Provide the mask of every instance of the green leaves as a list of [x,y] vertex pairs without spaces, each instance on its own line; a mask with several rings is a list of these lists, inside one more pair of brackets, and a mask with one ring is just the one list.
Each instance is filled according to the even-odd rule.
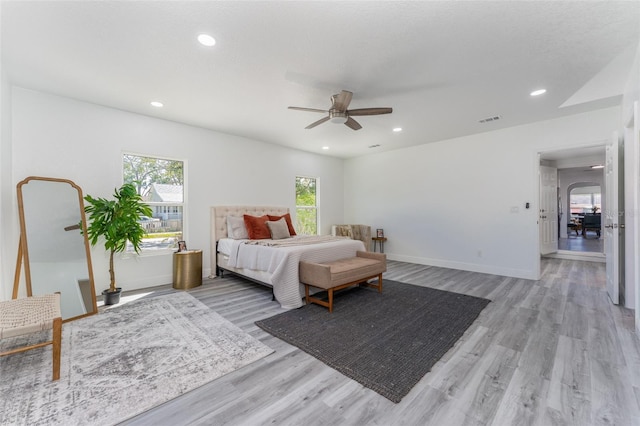
[[127,241],[131,242],[135,251],[139,252],[142,239],[146,232],[139,220],[141,216],[152,216],[153,212],[150,207],[143,202],[142,198],[137,192],[135,185],[131,183],[126,183],[119,189],[115,189],[113,196],[115,200],[109,200],[102,198],[95,198],[89,195],[84,198],[87,203],[85,210],[89,224],[87,232],[90,243],[96,245],[100,237],[104,237],[104,246],[106,250],[116,252],[126,251]]
[[139,254],[141,241],[146,232],[139,220],[141,216],[152,216],[153,212],[149,206],[143,202],[142,197],[137,193],[136,186],[132,183],[126,183],[119,189],[114,189],[113,200],[109,200],[102,198],[95,198],[89,195],[83,197],[87,203],[85,210],[89,224],[87,230],[87,236],[92,246],[96,245],[100,237],[104,237],[104,247],[110,254],[109,270],[110,276],[110,292],[116,291],[116,287],[114,267],[114,253],[123,252],[127,247],[127,241],[131,242],[135,251]]
[[131,182],[135,184],[138,193],[144,196],[148,195],[151,189],[152,183],[176,185],[183,185],[184,165],[183,161],[138,156],[130,154],[123,154],[123,170],[124,182]]

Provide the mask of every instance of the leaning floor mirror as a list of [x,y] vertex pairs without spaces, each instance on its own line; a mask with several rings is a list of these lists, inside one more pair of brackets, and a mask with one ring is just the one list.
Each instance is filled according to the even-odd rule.
[[37,295],[57,292],[61,292],[61,311],[64,322],[97,313],[96,297],[90,253],[90,246],[86,236],[86,224],[82,189],[70,180],[44,177],[28,177],[17,184],[17,192],[20,226],[20,242],[14,282],[13,298],[17,298],[22,266],[24,267],[24,279],[27,296]]

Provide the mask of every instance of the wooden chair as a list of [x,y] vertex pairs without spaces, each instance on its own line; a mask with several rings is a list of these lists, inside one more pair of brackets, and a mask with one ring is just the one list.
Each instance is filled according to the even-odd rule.
[[574,222],[569,222],[567,225],[569,231],[575,231],[577,237],[582,230],[581,223],[578,221]]
[[60,307],[60,293],[9,300],[0,302],[0,339],[14,337],[52,329],[52,340],[27,346],[15,348],[4,352],[0,352],[0,357],[45,346],[52,345],[53,367],[53,380],[58,380],[60,376],[60,369],[62,326],[62,321]]

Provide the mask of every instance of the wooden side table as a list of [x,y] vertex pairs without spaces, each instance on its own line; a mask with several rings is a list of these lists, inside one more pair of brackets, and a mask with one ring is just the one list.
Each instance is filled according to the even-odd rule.
[[384,253],[384,244],[387,240],[387,238],[385,237],[372,237],[372,241],[374,242],[374,250],[372,251],[376,252],[378,241],[380,244],[380,252],[383,253]]
[[196,287],[202,285],[202,250],[190,250],[186,251],[173,253],[173,288],[184,290]]

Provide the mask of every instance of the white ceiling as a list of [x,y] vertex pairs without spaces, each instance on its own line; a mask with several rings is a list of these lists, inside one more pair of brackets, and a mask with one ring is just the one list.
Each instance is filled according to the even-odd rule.
[[[640,40],[640,2],[516,1],[335,2],[103,1],[58,1],[38,2],[1,0],[2,70],[15,85],[290,147],[347,158],[548,119],[619,104],[629,67]],[[287,110],[289,105],[329,109],[331,96],[343,89],[354,91],[350,108],[393,107],[393,114],[356,118],[364,128],[358,131],[328,122],[308,131],[304,127],[323,116],[315,113]],[[217,45],[207,49],[195,41],[197,35],[204,32],[215,36]],[[548,94],[532,99],[528,93],[544,86]],[[501,114],[499,121],[479,125],[478,120]],[[148,104],[155,99],[166,105],[158,110]],[[393,127],[403,127],[402,133],[392,133]]]

